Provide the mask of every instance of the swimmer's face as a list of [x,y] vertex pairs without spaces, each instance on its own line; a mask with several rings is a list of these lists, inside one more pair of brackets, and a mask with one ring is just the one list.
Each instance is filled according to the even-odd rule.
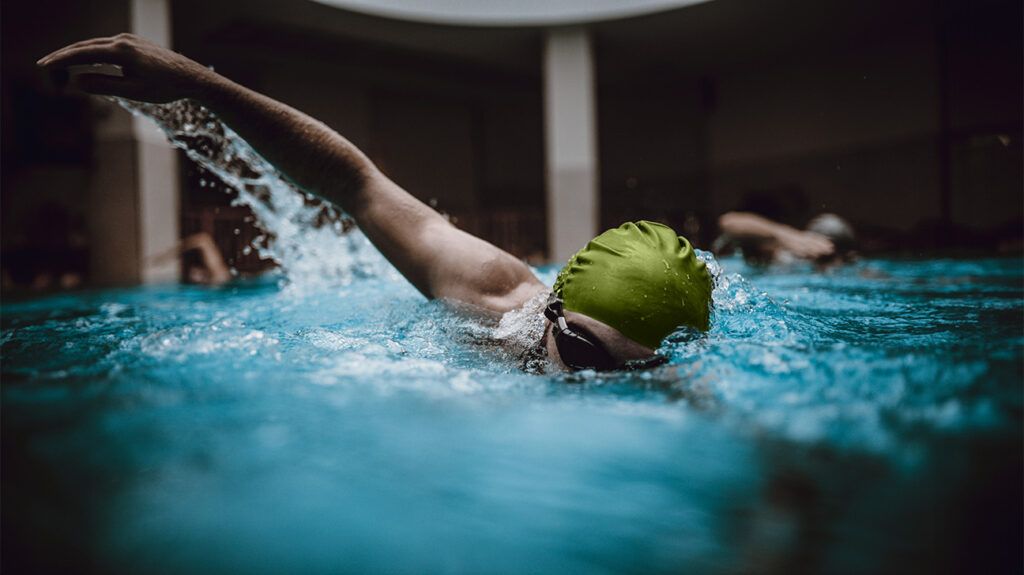
[[[654,350],[636,342],[610,326],[588,316],[567,310],[563,313],[570,326],[581,328],[598,340],[616,363],[620,365],[631,360],[641,360],[650,358],[655,354]],[[549,321],[544,336],[544,342],[549,358],[563,369],[569,369],[561,359],[552,332],[553,324]]]

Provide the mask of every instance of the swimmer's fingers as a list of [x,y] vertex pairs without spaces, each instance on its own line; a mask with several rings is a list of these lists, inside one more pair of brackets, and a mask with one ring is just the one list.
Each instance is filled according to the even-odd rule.
[[89,93],[118,96],[145,102],[162,103],[194,96],[204,81],[212,79],[215,75],[208,69],[177,53],[131,34],[120,34],[111,38],[89,40],[63,48],[41,59],[38,63],[53,74],[58,84],[62,84],[68,74],[70,66],[104,64],[119,66],[122,76],[94,73],[100,71],[86,69],[85,73],[71,79],[74,85]]
[[36,65],[45,66],[52,60],[69,51],[88,46],[106,44],[112,41],[111,39],[106,37],[101,37],[97,38],[93,38],[73,43],[58,49],[37,60]]
[[819,247],[816,251],[811,257],[817,258],[831,255],[835,252],[834,248],[831,243],[827,246]]
[[75,43],[57,50],[38,60],[36,64],[48,71],[52,81],[57,87],[63,87],[67,85],[70,74],[68,68],[77,62],[90,64],[107,62],[112,59],[103,55],[104,51],[114,41],[110,38],[95,38]]
[[831,255],[835,249],[830,244],[825,245],[814,243],[812,244],[805,244],[795,251],[798,256],[811,259]]
[[787,234],[780,238],[781,243],[784,248],[799,257],[811,259],[829,255],[834,252],[834,246],[828,238],[820,234],[813,232],[805,232],[794,231],[793,233]]
[[822,236],[817,237],[810,237],[806,239],[804,246],[804,257],[815,258],[831,255],[834,251],[834,245],[830,240]]
[[37,64],[46,68],[53,69],[82,64],[115,64],[122,65],[128,63],[130,56],[127,41],[109,38],[99,38],[85,41],[67,46],[48,55],[39,60]]
[[835,248],[833,242],[824,235],[814,232],[805,232],[805,237],[807,237],[809,245],[814,252],[814,256],[821,256],[833,254]]

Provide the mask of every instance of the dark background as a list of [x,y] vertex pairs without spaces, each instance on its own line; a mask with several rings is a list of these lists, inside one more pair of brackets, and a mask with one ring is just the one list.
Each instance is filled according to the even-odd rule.
[[[821,211],[834,211],[853,221],[868,253],[1020,253],[1022,230],[1022,14],[1019,0],[806,1],[752,2],[717,0],[659,14],[590,25],[595,44],[602,226],[638,218],[665,220],[706,249],[716,234],[716,217],[727,210],[767,203],[779,219],[798,226]],[[409,23],[356,14],[306,1],[172,1],[172,47],[240,82],[282,100],[328,123],[362,148],[401,185],[455,217],[458,224],[525,258],[546,259],[541,56],[544,30],[535,28],[470,28]],[[41,274],[76,273],[88,286],[98,178],[97,127],[107,114],[121,113],[94,99],[55,91],[34,66],[35,59],[62,45],[91,36],[114,34],[129,28],[127,1],[38,1],[5,3],[2,9],[2,260],[5,293],[28,289]],[[261,270],[267,263],[239,252],[254,232],[244,210],[227,208],[229,196],[197,185],[202,174],[182,160],[181,232],[210,231],[231,263],[244,272]]]

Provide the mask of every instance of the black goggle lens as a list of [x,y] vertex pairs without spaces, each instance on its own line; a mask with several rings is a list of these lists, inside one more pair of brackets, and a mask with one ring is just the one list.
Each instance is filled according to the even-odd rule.
[[668,358],[661,356],[656,356],[646,359],[629,361],[621,365],[617,365],[610,355],[600,344],[593,341],[582,330],[569,328],[561,329],[559,319],[565,322],[561,300],[553,298],[545,309],[545,316],[555,324],[554,329],[555,343],[563,363],[571,369],[576,370],[593,369],[597,371],[606,371],[615,369],[634,370],[645,369],[666,363]]
[[558,331],[555,336],[555,342],[563,362],[572,369],[580,370],[584,369],[609,370],[615,367],[613,360],[600,346],[592,342],[582,335],[571,330]]

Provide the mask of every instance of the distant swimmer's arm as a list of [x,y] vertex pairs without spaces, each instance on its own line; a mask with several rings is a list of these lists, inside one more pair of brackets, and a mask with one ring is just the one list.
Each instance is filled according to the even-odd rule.
[[420,292],[431,298],[450,298],[502,312],[517,306],[544,287],[523,262],[491,244],[454,227],[439,214],[386,177],[355,145],[322,123],[286,105],[244,87],[183,56],[132,35],[124,34],[112,37],[92,39],[67,46],[41,59],[38,64],[52,70],[65,70],[69,65],[112,64],[122,67],[124,77],[85,73],[74,80],[78,87],[88,92],[158,103],[190,98],[205,104],[298,187],[334,203],[352,215],[370,240]]
[[812,259],[830,254],[835,250],[832,242],[826,237],[814,232],[799,230],[752,213],[742,212],[729,212],[719,217],[719,225],[722,231],[730,237],[739,240],[760,240],[771,242],[798,257]]
[[230,269],[224,260],[212,237],[207,232],[199,232],[185,238],[169,249],[155,255],[149,261],[154,264],[162,264],[191,250],[198,250],[203,266],[209,275],[207,282],[216,285],[225,283],[233,279]]

